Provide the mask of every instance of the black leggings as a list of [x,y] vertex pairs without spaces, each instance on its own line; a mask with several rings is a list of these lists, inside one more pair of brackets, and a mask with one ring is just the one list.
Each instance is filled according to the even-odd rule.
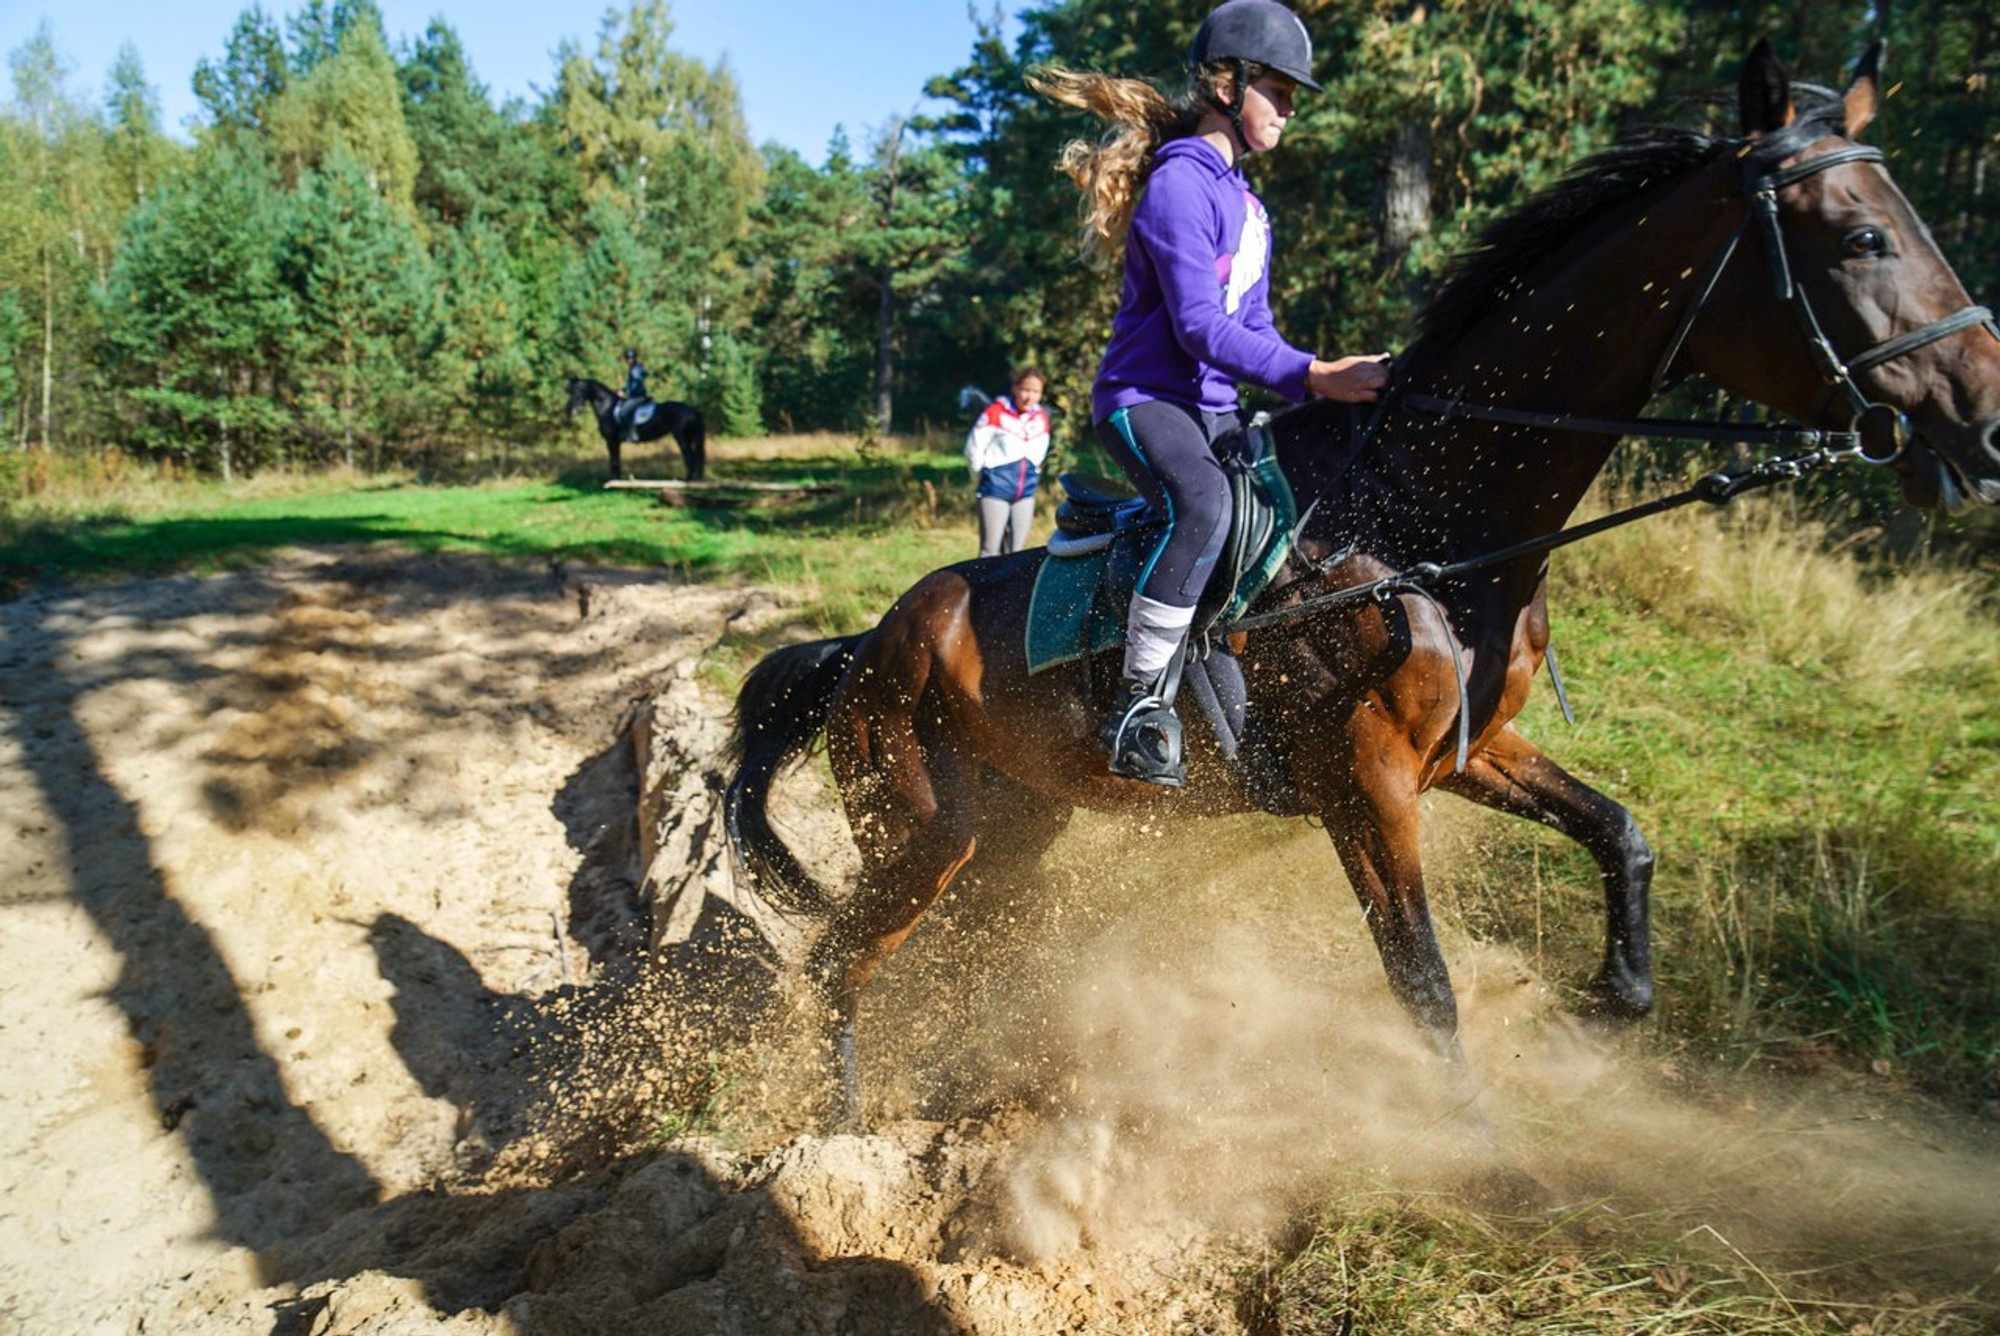
[[1154,513],[1165,520],[1165,533],[1141,572],[1137,592],[1161,604],[1190,609],[1198,603],[1226,539],[1230,499],[1228,480],[1211,447],[1216,438],[1239,424],[1236,413],[1215,414],[1157,399],[1120,409],[1094,425],[1099,441],[1146,498]]

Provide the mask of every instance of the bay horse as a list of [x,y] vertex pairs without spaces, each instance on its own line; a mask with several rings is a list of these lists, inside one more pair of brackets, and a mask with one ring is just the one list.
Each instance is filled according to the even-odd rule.
[[[1419,841],[1420,795],[1433,788],[1547,826],[1582,845],[1600,870],[1607,936],[1586,1006],[1609,1020],[1639,1019],[1654,1004],[1648,905],[1654,855],[1627,808],[1567,772],[1513,726],[1549,647],[1546,536],[1560,529],[1663,379],[1692,372],[1818,431],[1843,431],[1861,456],[1896,469],[1914,503],[2000,502],[2000,331],[1968,297],[1874,149],[1854,142],[1880,99],[1879,45],[1860,62],[1850,87],[1801,112],[1785,69],[1760,41],[1740,76],[1740,136],[1657,129],[1627,137],[1487,229],[1431,298],[1359,444],[1344,432],[1347,406],[1314,402],[1273,419],[1277,455],[1307,515],[1273,584],[1238,624],[1250,712],[1292,788],[1290,808],[1321,820],[1364,911],[1394,997],[1468,1086],[1453,988],[1428,908]],[[1254,808],[1205,730],[1189,729],[1187,785],[1178,793],[1110,775],[1094,735],[1116,664],[1077,661],[1029,674],[1024,645],[1031,590],[1047,552],[1037,549],[953,565],[918,580],[870,631],[778,649],[754,666],[739,689],[725,814],[740,860],[767,901],[821,918],[805,972],[822,997],[833,1122],[859,1117],[855,1022],[864,986],[974,856],[1032,867],[1078,807],[1151,817],[1220,815]],[[838,899],[816,883],[770,827],[764,806],[772,779],[822,733],[862,864],[854,889]]]
[[[693,405],[675,401],[653,401],[651,414],[633,433],[636,442],[649,442],[672,434],[680,448],[687,481],[700,481],[704,476],[706,431],[703,415]],[[609,457],[610,475],[615,480],[623,477],[621,449],[624,431],[616,416],[621,400],[612,388],[591,378],[574,377],[569,380],[566,414],[573,417],[584,406],[592,408]]]

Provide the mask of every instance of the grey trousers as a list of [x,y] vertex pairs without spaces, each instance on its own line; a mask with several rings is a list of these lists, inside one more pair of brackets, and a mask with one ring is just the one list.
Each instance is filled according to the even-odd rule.
[[984,496],[976,497],[980,537],[980,556],[985,557],[1020,550],[1026,547],[1036,499],[1031,494],[1016,501]]

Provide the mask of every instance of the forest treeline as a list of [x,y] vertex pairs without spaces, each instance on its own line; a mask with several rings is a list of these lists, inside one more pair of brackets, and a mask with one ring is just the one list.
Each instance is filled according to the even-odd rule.
[[[1053,170],[1061,143],[1096,127],[1030,93],[1023,72],[1040,63],[1163,76],[1176,70],[1208,0],[1160,0],[1136,23],[1126,0],[1045,0],[1017,17],[979,16],[962,65],[905,94],[930,110],[832,139],[818,160],[749,140],[732,71],[677,50],[666,0],[610,8],[590,46],[565,41],[539,100],[496,103],[445,22],[411,38],[388,34],[373,0],[310,0],[290,16],[248,7],[192,79],[201,114],[188,144],[165,133],[141,52],[126,48],[96,105],[75,97],[46,28],[10,56],[13,95],[0,122],[0,421],[14,450],[119,450],[217,476],[332,462],[435,469],[552,439],[568,375],[614,377],[624,345],[644,349],[657,395],[697,402],[720,435],[815,429],[874,432],[956,421],[959,385],[998,388],[1007,365],[1030,359],[1046,369],[1057,406],[1080,406],[1115,298],[1115,275],[1079,259],[1075,188]],[[1630,126],[1655,120],[1729,128],[1736,64],[1756,37],[1770,35],[1797,77],[1833,85],[1872,38],[1889,40],[1889,111],[1870,132],[1974,293],[1992,297],[2000,274],[2000,110],[1992,0],[1718,3],[1708,0],[1300,0],[1318,42],[1325,93],[1306,96],[1284,152],[1252,168],[1278,222],[1279,325],[1297,342],[1333,351],[1395,346],[1441,265],[1484,222]]]

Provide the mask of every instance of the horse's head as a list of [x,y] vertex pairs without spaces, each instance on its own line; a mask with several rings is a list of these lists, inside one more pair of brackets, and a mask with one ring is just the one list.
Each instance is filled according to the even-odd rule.
[[567,400],[565,410],[567,416],[573,416],[590,402],[589,381],[583,378],[571,377],[567,385]]
[[1890,177],[1881,153],[1852,140],[1874,117],[1880,96],[1880,44],[1863,58],[1845,95],[1802,113],[1795,106],[1791,81],[1764,41],[1747,58],[1738,93],[1745,137],[1739,166],[1748,218],[1687,342],[1698,369],[1725,386],[1823,427],[1859,426],[1868,453],[1899,471],[1906,497],[1914,504],[1947,509],[1969,497],[2000,505],[2000,335],[1989,312],[1973,304],[1920,219]]

